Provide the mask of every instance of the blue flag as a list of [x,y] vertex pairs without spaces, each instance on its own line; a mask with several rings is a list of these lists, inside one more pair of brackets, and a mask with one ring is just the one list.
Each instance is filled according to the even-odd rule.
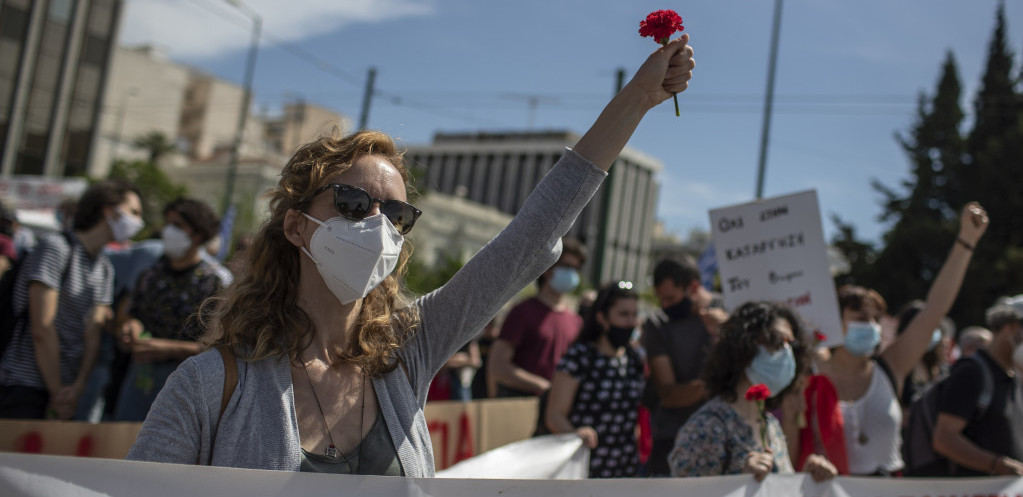
[[718,271],[718,264],[714,245],[712,242],[700,256],[698,261],[698,265],[701,275],[701,282],[706,289],[713,291],[714,287],[715,277]]
[[232,242],[233,225],[235,221],[237,210],[236,206],[232,205],[228,207],[228,208],[222,219],[222,225],[220,233],[221,241],[221,245],[219,253],[217,255],[217,259],[222,262],[225,260],[229,252]]

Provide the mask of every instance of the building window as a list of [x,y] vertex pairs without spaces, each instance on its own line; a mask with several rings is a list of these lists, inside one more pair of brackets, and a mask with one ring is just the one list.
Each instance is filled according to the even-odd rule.
[[27,11],[15,8],[9,5],[2,5],[0,8],[0,37],[17,40],[23,44],[27,32],[29,21],[29,15]]
[[85,35],[84,45],[82,51],[82,63],[88,65],[99,67],[103,67],[105,63],[108,52],[109,39],[98,37],[91,34]]
[[73,4],[72,0],[50,0],[48,12],[47,12],[49,20],[53,21],[53,22],[66,24],[70,20],[72,12]]

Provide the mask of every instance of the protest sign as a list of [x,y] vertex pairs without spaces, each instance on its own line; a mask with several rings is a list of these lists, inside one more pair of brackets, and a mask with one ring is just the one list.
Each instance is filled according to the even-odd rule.
[[747,301],[764,300],[785,304],[792,308],[806,321],[809,332],[820,331],[829,337],[824,345],[838,344],[841,340],[841,323],[834,283],[829,268],[816,191],[808,191],[712,210],[710,216],[725,305],[730,312]]

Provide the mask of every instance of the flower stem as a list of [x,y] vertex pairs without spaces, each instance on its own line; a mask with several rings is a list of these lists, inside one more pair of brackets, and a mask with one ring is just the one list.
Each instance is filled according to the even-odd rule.
[[[675,109],[676,116],[679,117],[680,115],[679,107],[677,97],[677,93],[673,93],[673,97]],[[669,37],[665,37],[659,40],[662,46],[666,46],[669,42]]]
[[766,450],[770,447],[768,447],[766,435],[767,435],[767,420],[765,410],[766,401],[757,401],[758,408],[761,418],[761,422],[760,431],[762,446]]

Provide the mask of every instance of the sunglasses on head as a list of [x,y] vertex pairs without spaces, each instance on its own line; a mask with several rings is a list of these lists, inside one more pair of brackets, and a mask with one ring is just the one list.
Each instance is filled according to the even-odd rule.
[[379,204],[380,212],[386,216],[397,230],[404,236],[411,230],[422,211],[408,203],[398,200],[385,200],[373,197],[366,190],[350,185],[333,183],[321,187],[303,201],[310,200],[321,193],[329,189],[333,189],[334,197],[334,205],[338,213],[349,220],[358,221],[362,220],[368,216],[374,203]]

